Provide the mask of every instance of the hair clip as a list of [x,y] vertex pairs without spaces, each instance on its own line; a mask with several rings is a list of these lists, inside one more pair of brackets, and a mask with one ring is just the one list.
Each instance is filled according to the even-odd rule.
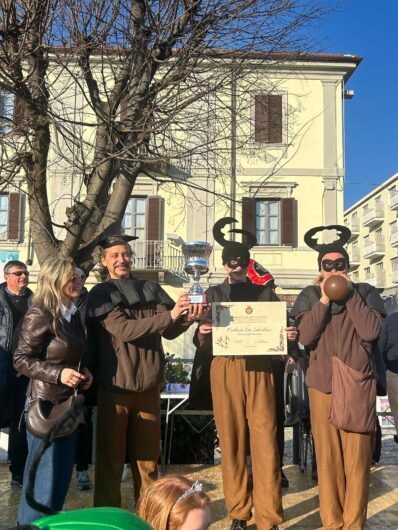
[[177,500],[176,502],[182,501],[183,500],[192,494],[200,492],[203,490],[203,485],[201,482],[197,481],[195,481],[190,488],[183,493]]

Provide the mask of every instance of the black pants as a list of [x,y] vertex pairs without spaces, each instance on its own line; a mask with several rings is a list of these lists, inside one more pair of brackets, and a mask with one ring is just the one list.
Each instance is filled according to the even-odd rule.
[[75,459],[76,465],[76,470],[79,471],[87,470],[89,465],[92,459],[92,436],[93,432],[92,425],[92,415],[93,407],[89,406],[85,407],[85,411],[84,415],[85,419],[85,423],[80,424],[78,428],[77,442],[76,447]]
[[26,399],[26,395],[29,379],[24,376],[20,376],[15,378],[14,382],[10,390],[10,424],[9,433],[8,456],[10,464],[9,468],[12,475],[17,475],[22,477],[26,461],[28,450],[25,425],[22,421],[21,433],[19,429],[21,416],[24,409]]
[[283,465],[284,450],[285,440],[284,434],[285,412],[284,379],[285,363],[277,358],[272,361],[272,366],[274,378],[276,401],[277,437],[277,443],[279,452],[281,468]]

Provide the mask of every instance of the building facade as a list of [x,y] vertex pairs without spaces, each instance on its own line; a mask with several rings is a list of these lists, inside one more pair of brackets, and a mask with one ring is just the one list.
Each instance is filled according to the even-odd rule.
[[[188,285],[184,271],[181,242],[195,240],[213,242],[212,226],[219,217],[230,216],[238,219],[237,227],[249,230],[256,234],[258,245],[252,249],[252,257],[271,271],[276,280],[278,294],[289,299],[314,280],[317,272],[315,254],[304,244],[303,235],[312,226],[340,223],[343,218],[344,143],[344,100],[345,84],[362,60],[354,55],[310,54],[264,60],[258,55],[247,59],[250,63],[247,73],[233,79],[223,87],[222,93],[213,95],[199,104],[208,108],[209,122],[204,129],[213,145],[205,164],[192,157],[178,158],[174,152],[166,152],[164,165],[147,171],[138,177],[123,220],[123,231],[140,237],[132,244],[135,254],[135,267],[137,274],[152,277],[163,283],[172,294]],[[23,175],[21,181],[4,188],[0,196],[0,261],[16,258],[31,262],[33,271],[39,270],[29,235],[29,214],[23,192]],[[49,165],[48,193],[56,222],[60,225],[58,238],[62,240],[65,211],[78,194],[84,194],[81,180],[73,175],[70,168],[63,168],[62,153],[62,139],[55,136],[54,147],[50,155],[57,162]],[[215,244],[211,257],[209,273],[203,280],[203,286],[220,282],[224,276],[221,260],[221,248]],[[61,100],[80,120],[84,110],[84,98],[75,82]],[[167,168],[168,181],[156,178]],[[10,102],[3,97],[4,112],[9,112]],[[199,141],[192,123],[192,137]],[[217,100],[223,102],[222,108],[217,108]]]
[[349,208],[344,213],[344,222],[350,228],[352,235],[348,246],[351,266],[351,277],[354,282],[365,281],[377,287],[385,297],[395,294],[398,288],[398,222],[397,218],[398,206],[398,173],[396,173]]
[[[308,229],[317,225],[329,225],[343,222],[344,139],[343,130],[344,85],[360,61],[359,57],[332,55],[304,56],[301,61],[286,62],[275,65],[264,64],[264,87],[258,79],[255,88],[248,78],[242,78],[231,90],[231,102],[238,105],[241,97],[247,110],[247,121],[242,123],[231,121],[230,137],[231,147],[229,158],[224,158],[222,168],[216,164],[207,171],[192,164],[184,169],[187,175],[187,187],[177,193],[173,185],[160,187],[143,175],[137,182],[125,216],[125,231],[141,237],[135,244],[137,256],[145,269],[145,255],[161,255],[167,248],[168,269],[163,277],[170,286],[178,282],[178,275],[170,274],[178,260],[178,250],[182,241],[207,241],[213,243],[212,228],[215,221],[225,215],[238,219],[237,227],[249,230],[256,234],[258,245],[252,249],[252,257],[270,270],[276,279],[277,292],[290,301],[305,286],[312,283],[318,272],[314,252],[304,244],[303,236]],[[216,243],[210,259],[210,271],[203,281],[203,285],[221,282],[225,275],[221,261],[221,249]],[[247,141],[233,149],[241,141],[235,137],[247,134]],[[151,245],[160,245],[162,249],[158,252]],[[272,89],[268,88],[271,71]]]

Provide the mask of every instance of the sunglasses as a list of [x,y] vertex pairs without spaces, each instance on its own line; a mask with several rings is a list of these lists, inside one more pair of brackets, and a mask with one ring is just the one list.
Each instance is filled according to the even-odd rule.
[[10,275],[14,275],[18,277],[23,276],[21,275],[29,276],[30,274],[30,272],[28,271],[18,271],[14,272],[9,272],[5,274]]
[[69,281],[75,282],[79,281],[80,283],[83,279],[84,278],[80,275],[73,275],[70,279]]
[[228,260],[225,262],[230,269],[234,270],[240,266],[240,267],[244,268],[248,266],[249,264],[249,259],[245,258],[244,258],[239,257]]
[[322,269],[326,272],[330,272],[334,270],[337,271],[344,271],[347,267],[347,263],[345,258],[339,258],[335,260],[332,260],[326,259],[321,262]]

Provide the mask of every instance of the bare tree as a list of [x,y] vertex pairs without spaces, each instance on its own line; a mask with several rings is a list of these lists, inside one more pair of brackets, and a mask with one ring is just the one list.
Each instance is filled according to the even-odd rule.
[[[190,174],[194,168],[208,171],[210,166],[218,167],[217,175],[229,174],[229,166],[224,159],[231,149],[230,126],[234,83],[251,71],[253,76],[263,60],[282,61],[309,49],[306,28],[321,15],[323,7],[314,1],[271,0],[0,0],[0,89],[4,98],[13,95],[13,114],[2,111],[1,182],[4,186],[19,186],[26,191],[30,215],[30,228],[36,254],[40,263],[50,254],[73,256],[79,265],[89,269],[91,251],[102,235],[119,226],[138,175],[144,173],[154,179],[179,186],[185,182],[169,170],[174,160]],[[53,213],[54,197],[49,198],[49,177],[61,167],[74,184],[64,221],[56,224]],[[243,144],[248,140],[245,132],[234,141]],[[232,110],[236,115],[244,110],[235,105]],[[57,239],[62,227],[62,240]]]

